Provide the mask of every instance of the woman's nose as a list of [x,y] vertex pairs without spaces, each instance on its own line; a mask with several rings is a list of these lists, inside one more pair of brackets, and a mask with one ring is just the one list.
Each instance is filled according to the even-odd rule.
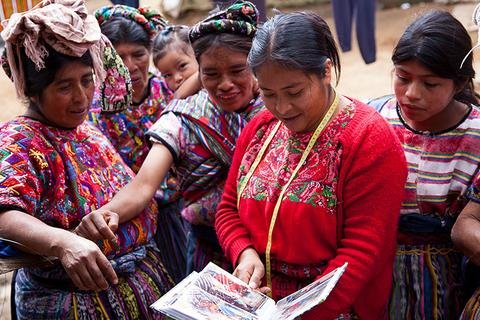
[[233,82],[231,78],[227,76],[222,76],[219,84],[218,87],[219,90],[226,91],[230,90],[233,86]]
[[419,99],[421,95],[420,89],[421,91],[421,89],[418,83],[413,82],[409,84],[405,93],[405,94],[408,98],[412,100]]

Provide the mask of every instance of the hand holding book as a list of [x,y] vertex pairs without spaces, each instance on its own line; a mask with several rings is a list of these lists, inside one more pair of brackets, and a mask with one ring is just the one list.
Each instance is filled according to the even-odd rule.
[[257,290],[252,289],[249,285],[212,263],[210,263],[199,273],[194,272],[152,305],[152,308],[165,314],[174,319],[208,320],[215,319],[259,320],[263,319],[292,320],[325,300],[335,285],[347,266],[347,263],[331,272],[307,286],[295,292],[276,303],[270,298]]
[[265,274],[265,269],[263,264],[256,250],[252,248],[246,248],[240,255],[238,261],[238,265],[232,274],[249,285],[253,289],[257,289],[261,292],[265,294],[269,293],[271,290],[270,288],[266,287],[259,288],[261,284],[261,281]]

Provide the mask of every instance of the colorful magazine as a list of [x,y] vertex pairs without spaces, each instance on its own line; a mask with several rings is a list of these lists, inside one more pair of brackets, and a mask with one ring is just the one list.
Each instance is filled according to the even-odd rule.
[[251,288],[245,283],[213,263],[209,263],[200,273],[194,272],[182,281],[153,304],[150,307],[174,319],[181,320],[221,320],[225,319],[240,320],[287,320],[294,319],[315,306],[325,301],[333,288],[347,267],[347,263],[305,287],[280,300],[276,304],[273,299]]

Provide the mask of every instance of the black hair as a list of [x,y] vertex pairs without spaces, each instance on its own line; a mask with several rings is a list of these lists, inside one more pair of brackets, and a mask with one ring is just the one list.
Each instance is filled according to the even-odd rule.
[[407,27],[397,44],[394,50],[391,58],[394,65],[413,60],[417,61],[437,76],[453,80],[455,85],[459,88],[459,92],[454,96],[455,99],[466,103],[477,103],[472,80],[475,76],[475,72],[473,66],[473,55],[466,56],[472,48],[471,39],[467,31],[459,21],[448,12],[435,10],[427,13],[417,19]]
[[248,55],[252,45],[252,39],[249,37],[236,34],[226,33],[212,33],[201,37],[193,42],[192,46],[194,51],[197,62],[200,63],[200,58],[202,54],[212,47],[219,47],[228,49],[242,53]]
[[292,13],[281,13],[276,15],[270,19],[257,30],[248,59],[248,62],[254,73],[260,66],[266,62],[272,62],[277,63],[287,68],[301,70],[307,74],[315,74],[322,78],[325,76],[325,62],[327,58],[331,60],[335,71],[337,84],[339,79],[341,70],[340,61],[338,50],[331,32],[326,22],[317,14],[310,12],[294,12]]
[[164,57],[169,50],[182,50],[186,54],[191,54],[192,50],[189,39],[189,27],[180,25],[176,25],[174,26],[169,26],[155,36],[152,47],[153,59],[154,65],[160,59]]
[[151,40],[146,30],[140,25],[134,21],[123,17],[115,17],[105,22],[100,26],[102,33],[109,39],[111,43],[115,46],[121,43],[132,43],[144,46],[146,48],[150,51],[151,47]]
[[79,62],[87,66],[93,67],[93,61],[89,51],[80,57],[75,57],[62,54],[52,49],[47,47],[48,55],[44,61],[45,66],[42,70],[37,70],[35,63],[27,57],[23,49],[21,50],[21,61],[24,71],[25,82],[24,93],[27,98],[39,97],[45,89],[48,86],[53,82],[58,71],[66,65],[75,62]]

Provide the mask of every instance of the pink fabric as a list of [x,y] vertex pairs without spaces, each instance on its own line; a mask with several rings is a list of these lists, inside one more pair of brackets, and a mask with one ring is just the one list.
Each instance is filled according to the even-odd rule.
[[4,30],[0,33],[5,42],[7,57],[18,96],[24,99],[24,72],[22,66],[15,61],[20,55],[20,48],[23,47],[28,58],[34,62],[40,71],[44,66],[44,60],[48,53],[45,44],[49,45],[58,52],[69,56],[80,57],[89,49],[93,60],[95,72],[100,81],[106,76],[103,67],[103,51],[109,42],[107,38],[101,34],[100,28],[95,18],[89,14],[83,0],[44,0],[29,11],[14,14],[8,19],[1,22]]

